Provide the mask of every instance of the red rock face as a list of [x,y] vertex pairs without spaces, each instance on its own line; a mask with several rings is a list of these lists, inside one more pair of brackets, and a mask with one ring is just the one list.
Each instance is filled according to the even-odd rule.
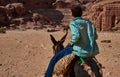
[[5,8],[4,6],[0,6],[0,27],[4,26],[8,26],[9,25],[9,21],[6,13]]
[[9,3],[17,3],[15,2],[23,3],[26,8],[29,9],[44,9],[48,8],[46,9],[53,8],[52,4],[56,2],[61,1],[59,2],[63,1],[62,5],[61,3],[57,3],[58,6],[63,7],[69,7],[69,3],[70,5],[71,3],[76,1],[79,2],[83,3],[84,2],[91,2],[96,0],[0,0],[0,5],[5,5]]
[[[3,5],[4,6],[8,4],[8,3],[17,3],[15,2],[24,3],[22,4],[26,7],[25,8],[22,6],[24,8],[20,8],[16,6],[18,5],[15,4],[16,7],[11,7],[10,8],[10,12],[9,10],[10,14],[11,14],[16,12],[18,16],[22,16],[22,14],[24,15],[26,9],[30,9],[34,10],[33,13],[34,11],[35,13],[35,9],[37,13],[42,14],[48,17],[49,19],[50,17],[50,20],[58,23],[58,22],[65,25],[68,25],[69,22],[72,18],[70,9],[70,5],[74,3],[75,2],[81,3],[84,4],[84,1],[88,1],[86,2],[89,3],[85,5],[87,9],[84,14],[85,18],[89,18],[95,25],[96,29],[100,31],[106,31],[114,29],[119,29],[120,31],[120,4],[119,6],[120,1],[118,0],[111,0],[107,2],[103,0],[100,1],[100,0],[0,0],[0,5]],[[2,15],[4,14],[6,14],[2,12],[4,11],[1,11],[0,16],[0,22],[5,22],[7,20],[6,15]],[[31,16],[30,16],[27,18],[31,20]],[[2,6],[0,9],[1,10],[3,10]],[[20,10],[18,10],[14,8],[18,8]],[[88,9],[92,9],[91,11]],[[95,3],[92,3],[93,1]],[[90,3],[87,2],[92,2]],[[53,5],[54,3],[54,7]],[[26,20],[25,18],[24,20]],[[37,9],[39,10],[36,10]],[[7,13],[8,15],[8,12]]]
[[0,0],[0,6],[3,6],[9,3],[9,0]]
[[39,1],[41,0],[33,0],[35,1],[31,0],[28,0],[23,2],[26,8],[31,9],[36,9],[40,8],[38,9],[44,8],[42,9],[47,8],[51,8],[51,3],[46,0],[41,1],[43,0]]
[[23,3],[24,4],[26,8],[31,9],[39,9],[43,8],[41,9],[48,8],[52,8],[52,3],[53,3],[57,0],[0,0],[0,6],[3,5],[3,6],[9,3],[17,3],[15,2]]
[[80,4],[82,3],[78,0],[68,0],[70,1],[66,0],[62,1],[64,0],[59,0],[57,1],[52,5],[56,8],[70,8],[72,4],[75,4],[80,3]]
[[19,2],[24,4],[24,6],[28,9],[41,9],[48,8],[52,8],[52,4],[53,2],[54,4],[55,0],[18,0],[14,2]]
[[98,0],[79,0],[80,2],[84,4],[85,3],[97,1]]
[[[51,8],[53,8],[52,4],[56,2],[58,2],[57,5],[57,6],[64,7],[69,7],[69,3],[70,4],[73,2],[77,1],[78,2],[82,2],[86,1],[89,2],[94,1],[96,0],[0,0],[0,5],[5,5],[9,3],[17,3],[15,2],[23,3],[26,8],[29,9],[41,9],[48,8],[46,9]],[[62,1],[62,3],[60,2]]]

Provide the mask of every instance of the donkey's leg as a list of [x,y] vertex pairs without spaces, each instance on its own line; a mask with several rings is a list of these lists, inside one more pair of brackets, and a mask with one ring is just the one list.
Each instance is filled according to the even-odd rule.
[[74,66],[75,77],[90,77],[88,73],[85,71],[83,66],[80,66],[80,63],[79,65],[77,61]]
[[96,77],[102,77],[102,75],[99,70],[100,70],[100,69],[95,60],[91,58],[88,62],[90,63],[88,63],[92,70],[94,72]]

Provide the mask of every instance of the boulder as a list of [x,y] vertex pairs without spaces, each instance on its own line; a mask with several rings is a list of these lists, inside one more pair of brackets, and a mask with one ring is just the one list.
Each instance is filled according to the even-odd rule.
[[10,3],[12,4],[8,4],[5,6],[7,14],[8,14],[8,16],[16,17],[17,16],[21,16],[25,14],[26,12],[26,10],[23,4],[21,3]]
[[49,18],[41,14],[37,13],[33,13],[32,20],[33,18],[34,25],[37,25],[38,21],[41,25],[50,24],[50,22]]

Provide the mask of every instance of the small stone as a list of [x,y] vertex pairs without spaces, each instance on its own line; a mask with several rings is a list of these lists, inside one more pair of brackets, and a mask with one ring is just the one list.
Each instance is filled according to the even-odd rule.
[[1,64],[0,64],[1,67],[3,65]]
[[110,76],[112,73],[113,72],[108,72],[107,71],[106,76]]
[[111,40],[101,40],[102,43],[111,43]]
[[109,45],[108,47],[111,48],[113,46]]

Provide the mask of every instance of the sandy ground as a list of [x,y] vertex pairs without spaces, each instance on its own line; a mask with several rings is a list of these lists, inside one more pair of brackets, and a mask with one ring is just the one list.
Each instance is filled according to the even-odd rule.
[[[29,30],[25,31],[7,31],[7,33],[5,34],[0,34],[0,77],[43,77],[44,73],[46,69],[50,59],[53,55],[52,50],[52,43],[50,39],[49,34],[53,34],[54,35],[56,39],[60,39],[65,33],[62,31],[55,32],[51,33],[49,33],[45,30],[37,30],[39,31],[32,30]],[[100,49],[100,53],[97,57],[98,59],[102,64],[105,68],[104,70],[103,68],[104,73],[104,77],[120,77],[120,40],[120,33],[102,32],[100,32],[98,33],[99,37],[97,41]],[[101,40],[111,40],[111,43],[101,43]],[[70,32],[64,44],[65,46],[69,40],[70,36]]]

